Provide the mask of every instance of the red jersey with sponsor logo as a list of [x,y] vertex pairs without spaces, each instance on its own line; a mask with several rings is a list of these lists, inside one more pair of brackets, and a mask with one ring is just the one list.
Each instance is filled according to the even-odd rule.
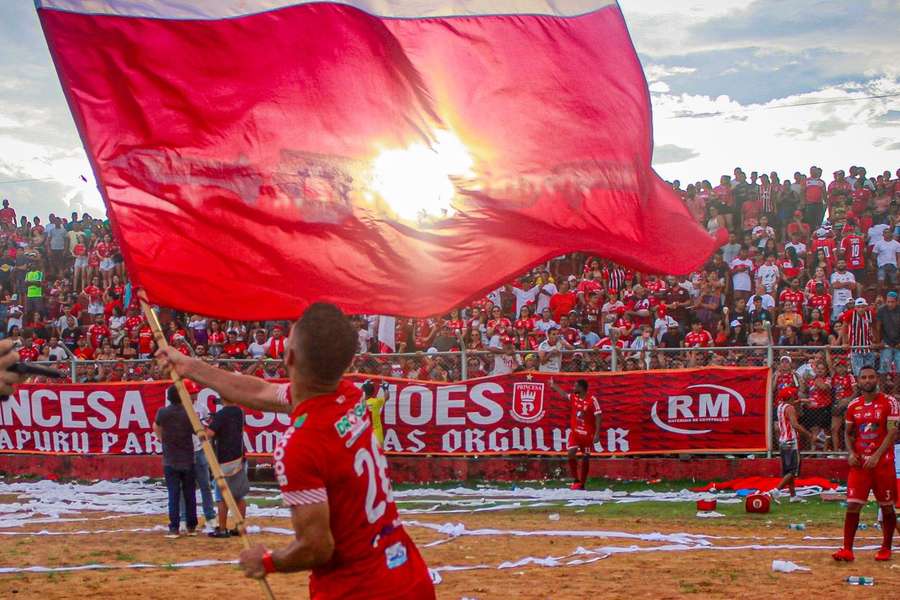
[[[374,435],[364,396],[356,386],[344,379],[335,392],[304,400],[291,413],[292,424],[285,432],[274,453],[276,475],[285,506],[298,506],[327,503],[330,515],[330,527],[334,542],[334,556],[324,565],[313,569],[310,579],[310,597],[342,599],[385,598],[422,599],[435,597],[430,577],[418,550],[403,528],[394,502],[387,461]],[[283,402],[287,402],[288,383],[278,390]]]
[[824,319],[828,319],[830,314],[832,298],[830,294],[824,294],[820,295],[812,294],[808,300],[808,308],[819,308]]
[[145,355],[152,352],[152,347],[154,342],[152,330],[147,323],[140,327],[138,335],[138,341],[139,353]]
[[596,432],[596,415],[602,414],[599,402],[595,396],[591,395],[584,397],[572,392],[569,396],[571,414],[570,415],[570,426],[572,431],[578,436],[592,438]]
[[[866,402],[862,396],[858,397],[849,404],[845,418],[845,423],[856,425],[856,436],[853,450],[862,457],[868,457],[875,453],[884,441],[887,434],[887,423],[900,420],[900,405],[896,399],[883,393],[878,393],[872,402]],[[887,463],[894,464],[894,454],[889,447],[884,453],[880,461],[879,466]]]
[[444,321],[444,325],[452,331],[455,336],[461,335],[466,329],[465,321],[461,319],[449,319]]
[[776,371],[774,386],[777,392],[778,391],[785,387],[798,387],[798,379],[796,375],[793,371]]
[[143,324],[143,318],[139,316],[133,316],[126,319],[123,328],[126,332],[130,334],[133,330],[139,327]]
[[843,257],[847,264],[849,269],[854,270],[858,270],[864,268],[864,254],[865,242],[861,236],[854,234],[849,234],[842,239],[841,246],[844,252]]
[[[810,390],[810,399],[814,408],[826,408],[832,404],[832,396],[830,382],[827,377],[816,377],[813,381]],[[819,387],[819,385],[825,385],[824,389]]]
[[99,346],[103,338],[109,338],[110,334],[109,328],[105,325],[94,324],[88,327],[87,332],[91,346],[95,349]]
[[39,356],[39,350],[34,346],[20,348],[18,352],[20,360],[24,362],[36,361]]
[[559,334],[568,344],[575,346],[581,343],[581,337],[579,331],[571,327],[567,327],[559,329]]
[[854,376],[850,373],[846,373],[843,375],[838,375],[836,374],[832,376],[832,386],[834,398],[839,400],[854,396],[854,388],[856,381]]
[[779,301],[782,305],[786,302],[790,302],[795,304],[799,311],[802,310],[805,300],[805,295],[801,290],[794,291],[788,288],[781,292],[779,296]]
[[691,331],[685,335],[684,342],[685,347],[707,347],[711,345],[713,339],[708,330],[702,330],[698,332]]
[[515,322],[515,329],[522,329],[526,332],[529,332],[533,330],[535,326],[535,318],[528,318],[524,319],[517,319]]
[[493,329],[495,333],[500,334],[507,331],[511,327],[511,323],[510,319],[503,317],[499,319],[490,319],[487,323],[487,327]]

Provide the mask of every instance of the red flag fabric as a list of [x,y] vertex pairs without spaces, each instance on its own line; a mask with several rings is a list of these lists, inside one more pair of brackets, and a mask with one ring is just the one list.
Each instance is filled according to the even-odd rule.
[[284,0],[37,0],[39,15],[67,99],[88,153],[129,271],[154,302],[220,317],[252,319],[294,317],[312,300],[332,301],[350,312],[432,316],[483,294],[526,268],[568,251],[591,251],[641,270],[684,274],[701,264],[719,244],[694,222],[682,201],[651,169],[652,137],[649,92],[620,10],[611,0],[471,0],[439,2],[364,0],[325,3]]

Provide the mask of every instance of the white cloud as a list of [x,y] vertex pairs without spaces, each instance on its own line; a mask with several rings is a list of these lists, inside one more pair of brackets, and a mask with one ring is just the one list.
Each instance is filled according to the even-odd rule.
[[[693,95],[653,94],[655,141],[657,145],[691,147],[697,154],[677,162],[666,160],[655,165],[664,178],[691,182],[704,179],[714,180],[740,165],[744,170],[777,171],[784,177],[815,164],[823,168],[826,174],[853,164],[865,165],[871,174],[900,167],[900,156],[890,153],[882,140],[896,138],[896,127],[889,118],[900,106],[899,98],[863,100],[866,96],[900,93],[900,80],[881,78],[861,85],[829,86],[812,93],[789,96],[758,104],[743,105],[725,96],[714,97]],[[832,99],[857,100],[844,102],[791,106]]]

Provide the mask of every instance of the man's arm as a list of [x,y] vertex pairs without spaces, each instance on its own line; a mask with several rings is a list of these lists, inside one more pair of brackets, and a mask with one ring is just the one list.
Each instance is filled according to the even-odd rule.
[[153,431],[156,436],[159,440],[160,441],[162,441],[162,430],[160,426],[155,422],[153,424]]
[[[293,572],[311,569],[326,564],[331,558],[334,551],[334,541],[330,528],[328,502],[322,502],[314,504],[291,506],[291,519],[296,538],[285,548],[272,550],[272,561],[277,572]],[[241,551],[240,564],[247,577],[262,578],[266,575],[263,563],[263,556],[267,550],[262,544]]]
[[799,432],[811,439],[812,437],[811,432],[801,425],[798,420],[795,408],[792,406],[788,406],[786,411],[790,423],[794,430]]
[[594,417],[595,421],[595,433],[593,441],[595,443],[599,442],[600,436],[600,430],[601,426],[602,414],[600,413],[595,413]]
[[860,466],[859,456],[854,452],[856,436],[857,435],[855,423],[847,422],[845,424],[845,446],[848,450],[848,459],[850,467],[856,467]]
[[554,379],[552,377],[548,383],[550,388],[559,395],[564,397],[568,397],[568,394],[560,387],[556,384]]
[[224,398],[236,404],[249,408],[266,412],[278,412],[289,413],[292,407],[289,397],[287,403],[282,402],[279,396],[279,385],[269,383],[264,380],[251,376],[232,373],[212,366],[198,359],[183,355],[173,347],[157,350],[156,357],[161,359],[163,368],[174,368],[181,377],[189,378],[200,385],[214,389]]

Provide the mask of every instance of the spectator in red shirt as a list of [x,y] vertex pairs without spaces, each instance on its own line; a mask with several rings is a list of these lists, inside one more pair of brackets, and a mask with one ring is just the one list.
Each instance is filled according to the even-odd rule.
[[94,317],[94,323],[88,327],[87,332],[91,347],[95,350],[100,347],[101,344],[104,339],[109,339],[110,335],[110,330],[106,325],[103,315],[98,315]]
[[73,353],[76,358],[82,360],[94,360],[94,350],[91,346],[88,337],[84,336],[78,339],[77,345]]
[[804,197],[805,201],[804,210],[804,221],[812,228],[820,227],[824,218],[826,187],[824,182],[821,178],[822,172],[818,167],[814,166],[810,168],[810,176],[806,179],[804,187]]
[[223,357],[231,359],[241,359],[246,357],[247,346],[244,342],[237,339],[237,332],[233,330],[229,330],[227,333],[227,340],[223,348]]
[[577,296],[571,289],[569,281],[561,281],[558,287],[558,292],[551,297],[549,305],[553,316],[553,321],[560,322],[561,316],[569,314],[575,307],[577,303]]

